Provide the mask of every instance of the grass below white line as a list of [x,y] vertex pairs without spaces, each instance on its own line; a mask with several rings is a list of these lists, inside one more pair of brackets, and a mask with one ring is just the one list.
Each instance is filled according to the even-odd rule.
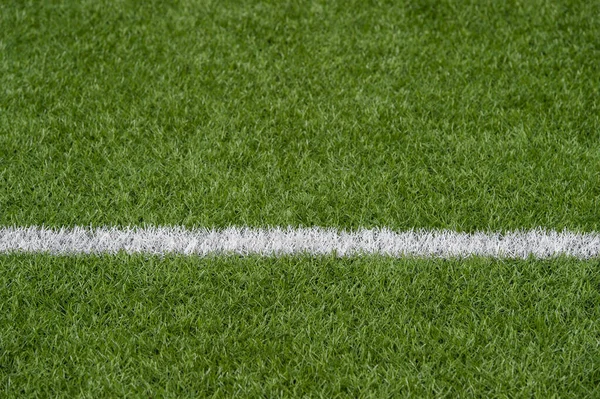
[[258,255],[271,256],[300,254],[349,256],[365,254],[373,254],[397,257],[427,257],[450,258],[476,256],[507,258],[545,258],[563,255],[584,259],[600,256],[600,235],[596,233],[586,233],[546,231],[542,229],[501,233],[464,233],[446,230],[420,230],[397,232],[384,228],[347,231],[319,227],[303,228],[261,228],[235,227],[220,229],[188,229],[181,227],[128,227],[124,228],[106,227],[91,228],[81,227],[54,229],[33,226],[29,227],[0,227],[0,253],[16,252],[62,254],[113,254],[122,251],[128,253],[203,255],[219,254]]

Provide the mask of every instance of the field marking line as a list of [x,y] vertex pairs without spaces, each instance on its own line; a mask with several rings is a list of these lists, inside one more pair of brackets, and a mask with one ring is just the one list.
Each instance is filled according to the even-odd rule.
[[360,229],[352,231],[318,227],[271,227],[267,228],[233,227],[218,229],[171,227],[75,227],[54,229],[36,226],[24,227],[0,227],[0,253],[46,253],[58,255],[135,253],[148,254],[177,254],[202,256],[227,254],[273,256],[306,254],[319,255],[353,256],[371,254],[395,257],[456,258],[475,256],[499,258],[547,258],[563,256],[585,259],[600,257],[600,234],[537,229],[499,233],[487,232],[466,233],[447,230],[414,230],[397,232],[386,228]]

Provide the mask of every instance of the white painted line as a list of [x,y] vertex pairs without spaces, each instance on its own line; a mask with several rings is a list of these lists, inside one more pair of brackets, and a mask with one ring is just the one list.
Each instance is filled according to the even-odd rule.
[[519,231],[500,233],[464,233],[445,230],[418,230],[398,232],[383,228],[348,231],[325,228],[262,228],[234,227],[222,229],[188,229],[181,227],[148,227],[116,228],[108,227],[90,228],[80,227],[55,229],[33,226],[29,227],[0,227],[0,253],[23,252],[27,253],[74,254],[114,254],[122,251],[128,253],[203,255],[219,254],[260,255],[269,256],[302,254],[317,255],[333,254],[339,256],[374,254],[396,257],[420,257],[457,258],[475,256],[502,258],[548,258],[562,255],[583,259],[600,257],[600,235],[596,233],[559,232],[542,230]]

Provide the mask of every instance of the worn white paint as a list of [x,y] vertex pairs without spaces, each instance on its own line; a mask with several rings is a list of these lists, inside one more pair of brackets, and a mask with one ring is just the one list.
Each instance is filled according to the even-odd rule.
[[545,258],[563,255],[583,259],[600,257],[600,235],[596,233],[559,232],[542,230],[519,231],[499,233],[480,232],[464,233],[447,230],[418,230],[397,232],[384,228],[347,231],[329,228],[285,228],[275,227],[265,228],[233,227],[221,229],[188,229],[181,227],[99,227],[95,228],[81,227],[55,229],[33,226],[29,227],[0,227],[0,253],[16,252],[62,254],[112,254],[120,252],[131,253],[196,255],[227,254],[272,256],[297,254],[351,256],[373,254],[395,257],[426,257],[449,258],[476,256],[504,258]]

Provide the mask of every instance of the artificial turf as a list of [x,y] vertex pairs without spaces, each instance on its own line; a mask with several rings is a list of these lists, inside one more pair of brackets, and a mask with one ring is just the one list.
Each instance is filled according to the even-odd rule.
[[[0,226],[73,226],[182,225],[190,227],[264,226],[383,227],[394,229],[445,228],[463,231],[543,228],[600,231],[600,1],[557,0],[497,1],[486,0],[348,1],[5,1],[0,2]],[[387,396],[600,397],[600,265],[597,260],[448,260],[312,257],[261,258],[97,256],[0,255],[0,396]]]
[[0,386],[6,396],[169,397],[344,397],[597,397],[600,393],[600,280],[598,261],[579,261],[566,259],[509,261],[486,259],[452,260],[395,260],[388,258],[285,257],[281,258],[233,257],[197,258],[123,256],[71,257],[15,255],[0,257]]
[[501,230],[537,227],[600,231],[600,2],[594,1],[321,1],[60,1],[3,1],[0,10],[0,225],[176,225],[216,227],[235,225],[316,225],[349,228],[387,226],[394,229],[435,228]]

